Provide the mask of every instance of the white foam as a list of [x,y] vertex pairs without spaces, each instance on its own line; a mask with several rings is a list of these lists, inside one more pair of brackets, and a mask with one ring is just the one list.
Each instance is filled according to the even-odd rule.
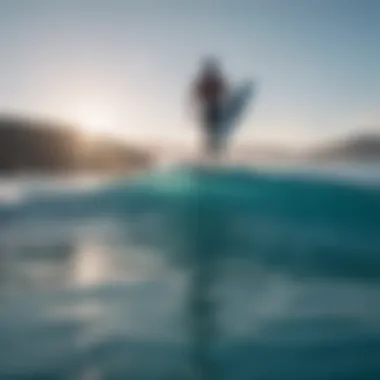
[[94,191],[109,183],[109,178],[103,177],[97,177],[83,176],[81,177],[24,177],[8,179],[0,179],[0,204],[13,205],[19,204],[26,201],[31,198],[43,196],[45,197],[54,196],[62,194],[76,194]]

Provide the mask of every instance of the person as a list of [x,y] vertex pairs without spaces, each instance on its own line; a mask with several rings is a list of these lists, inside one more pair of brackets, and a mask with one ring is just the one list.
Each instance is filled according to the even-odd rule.
[[227,96],[227,84],[217,59],[213,57],[208,57],[202,62],[200,72],[194,83],[193,92],[193,98],[195,102],[199,107],[200,115],[200,124],[203,134],[203,149],[206,156],[215,156],[219,154],[222,148],[222,136],[221,131],[224,103]]

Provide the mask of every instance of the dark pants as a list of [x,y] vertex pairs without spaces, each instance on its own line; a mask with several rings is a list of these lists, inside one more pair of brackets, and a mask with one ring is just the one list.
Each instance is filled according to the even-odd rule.
[[204,133],[204,148],[207,154],[216,154],[220,149],[221,137],[221,133],[222,109],[221,104],[215,103],[205,105],[203,112],[203,116],[202,125]]

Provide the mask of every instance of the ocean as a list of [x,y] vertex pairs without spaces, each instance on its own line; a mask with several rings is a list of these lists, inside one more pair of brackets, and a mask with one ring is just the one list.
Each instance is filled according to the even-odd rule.
[[184,165],[155,171],[134,177],[113,179],[35,177],[0,180],[0,380],[85,380],[162,379],[359,380],[380,379],[380,166],[352,168],[221,168],[212,170]]

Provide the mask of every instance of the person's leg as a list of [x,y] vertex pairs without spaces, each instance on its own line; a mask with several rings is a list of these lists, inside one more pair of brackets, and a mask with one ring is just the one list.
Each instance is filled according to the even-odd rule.
[[221,128],[222,116],[221,112],[222,110],[220,104],[216,104],[211,107],[208,120],[208,154],[214,158],[217,158],[221,153],[223,149],[223,138]]
[[206,156],[210,156],[212,154],[214,146],[214,140],[215,118],[215,107],[210,104],[205,107],[204,124],[204,152]]
[[202,134],[201,151],[201,155],[205,158],[209,157],[212,147],[212,111],[210,106],[206,105],[203,110],[202,113],[201,124]]

